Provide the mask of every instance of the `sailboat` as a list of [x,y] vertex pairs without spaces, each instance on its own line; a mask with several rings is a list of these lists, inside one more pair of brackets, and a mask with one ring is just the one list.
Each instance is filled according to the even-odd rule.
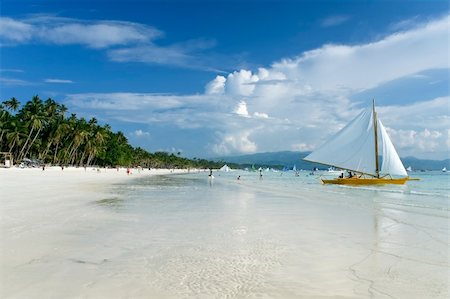
[[[385,128],[377,116],[375,109],[375,101],[372,106],[365,109],[345,127],[329,140],[322,146],[304,158],[304,160],[322,164],[349,171],[350,177],[339,176],[339,178],[331,179],[322,179],[323,184],[358,185],[397,184],[403,184],[410,179],[387,133]],[[380,165],[378,147],[379,143],[381,148],[382,159],[381,168]]]

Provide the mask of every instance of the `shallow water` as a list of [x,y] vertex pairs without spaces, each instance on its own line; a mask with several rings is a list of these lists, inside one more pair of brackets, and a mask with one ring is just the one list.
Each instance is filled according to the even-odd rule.
[[[2,277],[5,297],[59,298],[64,297],[113,298],[331,298],[448,298],[449,248],[449,177],[439,173],[418,174],[422,180],[418,182],[409,182],[407,186],[389,186],[362,188],[320,185],[318,177],[302,173],[297,177],[290,173],[263,173],[263,181],[256,172],[215,173],[215,179],[209,180],[206,173],[148,177],[113,186],[110,194],[59,211],[50,221],[63,223],[49,230],[38,231],[33,242],[35,248],[23,251],[31,258]],[[75,217],[64,221],[65,214]]]

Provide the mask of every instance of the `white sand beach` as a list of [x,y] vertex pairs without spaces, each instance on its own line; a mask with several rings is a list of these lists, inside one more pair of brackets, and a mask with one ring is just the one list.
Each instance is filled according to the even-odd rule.
[[[77,278],[82,282],[86,274],[80,265],[94,263],[98,261],[76,261],[80,249],[73,246],[72,240],[77,238],[77,234],[82,233],[83,227],[92,227],[99,223],[107,226],[108,216],[88,204],[110,197],[109,189],[113,184],[147,176],[180,173],[185,173],[187,170],[149,169],[130,169],[132,173],[128,174],[126,168],[114,169],[98,168],[46,167],[44,171],[40,168],[0,168],[0,237],[0,298],[47,298],[53,294],[66,294],[70,297],[80,293],[76,290],[83,286],[77,283]],[[66,266],[63,262],[72,259],[75,263],[75,267]],[[94,239],[88,250],[95,251],[96,246]],[[100,297],[108,297],[107,292]]]
[[7,298],[448,298],[449,265],[448,260],[448,209],[421,208],[413,204],[413,198],[402,199],[402,193],[325,188],[306,177],[289,187],[287,178],[265,176],[262,182],[253,174],[241,174],[241,181],[236,181],[235,174],[215,173],[214,183],[207,180],[207,172],[196,175],[160,177],[154,174],[171,174],[170,170],[134,170],[129,176],[124,169],[90,169],[76,168],[19,169],[0,169],[0,232],[0,297]]

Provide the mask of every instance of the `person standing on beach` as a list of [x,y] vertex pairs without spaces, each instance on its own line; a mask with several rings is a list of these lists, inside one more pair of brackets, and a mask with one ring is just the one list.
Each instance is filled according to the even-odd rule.
[[259,177],[260,181],[261,180],[263,179],[262,170],[261,168],[259,171],[260,172]]

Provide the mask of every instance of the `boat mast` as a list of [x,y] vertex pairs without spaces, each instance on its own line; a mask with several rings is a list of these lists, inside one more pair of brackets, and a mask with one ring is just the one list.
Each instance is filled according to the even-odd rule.
[[378,147],[377,128],[377,114],[375,110],[375,102],[373,98],[373,113],[374,129],[375,147],[375,163],[376,177],[378,178],[380,177],[379,172],[379,168],[378,151]]

